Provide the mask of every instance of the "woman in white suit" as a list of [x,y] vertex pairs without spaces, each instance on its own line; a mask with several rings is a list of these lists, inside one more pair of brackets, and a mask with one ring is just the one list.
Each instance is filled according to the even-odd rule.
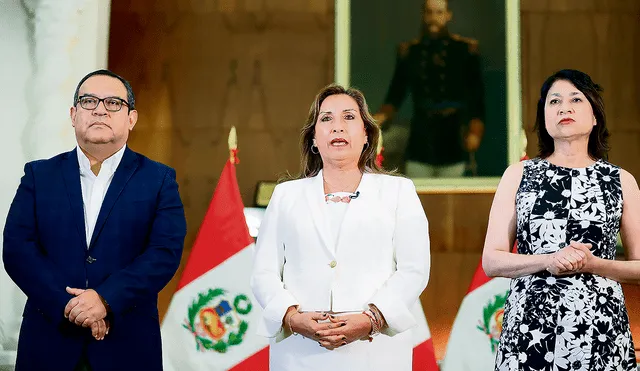
[[428,281],[430,262],[428,222],[412,182],[406,178],[389,175],[375,164],[376,150],[380,130],[373,119],[361,92],[331,84],[319,93],[312,105],[301,138],[302,171],[298,179],[279,184],[275,189],[260,228],[251,283],[255,296],[264,310],[258,333],[272,338],[270,346],[270,369],[274,371],[325,370],[365,371],[377,370],[410,371],[412,367],[412,327],[417,323],[411,311]]

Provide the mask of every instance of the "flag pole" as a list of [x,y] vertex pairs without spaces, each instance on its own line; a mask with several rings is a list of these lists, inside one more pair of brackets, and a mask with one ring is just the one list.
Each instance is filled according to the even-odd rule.
[[383,145],[383,141],[382,130],[380,130],[379,133],[378,141],[376,151],[376,159],[375,161],[378,166],[381,167],[384,159],[382,153],[384,149]]
[[229,159],[232,164],[237,164],[239,161],[237,157],[237,135],[235,126],[232,126],[229,133],[228,142],[229,150],[230,156],[229,154]]

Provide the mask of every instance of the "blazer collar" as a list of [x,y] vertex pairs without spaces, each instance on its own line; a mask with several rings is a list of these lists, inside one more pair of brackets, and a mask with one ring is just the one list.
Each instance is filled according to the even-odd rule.
[[[318,174],[310,179],[309,185],[306,189],[306,197],[310,208],[310,212],[315,226],[324,246],[330,254],[335,255],[337,245],[331,238],[324,196],[324,183],[322,169]],[[349,233],[349,225],[363,212],[373,206],[368,204],[375,203],[377,199],[378,187],[375,177],[375,175],[365,172],[357,189],[358,197],[352,200],[346,212],[338,241],[338,246],[344,233]]]
[[[114,205],[125,186],[137,168],[139,161],[138,155],[126,146],[119,165],[115,172],[114,176],[106,194],[99,213],[89,247],[93,245]],[[86,238],[84,214],[84,209],[80,178],[80,171],[78,159],[77,148],[65,154],[62,166],[63,176],[69,199],[74,221],[86,249]]]
[[79,164],[76,149],[66,153],[62,162],[62,171],[66,189],[70,204],[73,220],[81,239],[83,245],[86,251],[86,237],[84,215],[84,210],[81,186]]
[[139,163],[139,159],[138,155],[127,147],[126,147],[120,163],[115,172],[106,194],[99,212],[89,247],[90,248],[94,245],[96,240],[100,233],[104,224],[110,213],[116,201],[120,195],[137,168]]

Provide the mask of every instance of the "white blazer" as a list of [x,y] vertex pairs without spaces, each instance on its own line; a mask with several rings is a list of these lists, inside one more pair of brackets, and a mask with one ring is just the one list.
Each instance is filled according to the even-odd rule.
[[[359,196],[351,201],[345,214],[338,239],[336,244],[330,232],[324,197],[323,179],[321,171],[317,176],[283,183],[276,186],[262,222],[257,242],[251,284],[255,297],[263,309],[262,321],[258,325],[258,334],[273,338],[271,349],[272,370],[301,369],[315,365],[324,369],[333,362],[318,362],[308,365],[290,363],[299,361],[298,351],[308,355],[311,343],[315,352],[343,353],[352,359],[349,349],[361,348],[370,357],[375,354],[373,344],[384,344],[383,352],[408,355],[401,363],[407,363],[410,371],[412,343],[410,336],[393,336],[408,330],[417,323],[411,311],[428,281],[430,266],[430,249],[427,219],[412,181],[403,177],[365,173],[358,188]],[[298,304],[301,311],[363,311],[374,303],[386,320],[389,328],[372,342],[352,343],[331,352],[319,347],[317,343],[297,335],[285,341],[282,329],[282,321],[288,307]],[[394,349],[392,336],[402,343],[401,349]],[[333,368],[347,370],[346,366],[343,359]],[[397,360],[392,359],[396,371],[405,369],[398,366]],[[280,341],[291,343],[276,345]]]

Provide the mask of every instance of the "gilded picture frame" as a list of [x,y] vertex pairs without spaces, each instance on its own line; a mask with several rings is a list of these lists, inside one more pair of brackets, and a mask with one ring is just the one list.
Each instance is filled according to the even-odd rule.
[[[522,116],[520,70],[520,16],[519,1],[510,1],[504,0],[504,30],[505,78],[504,85],[506,89],[505,100],[506,130],[504,148],[500,149],[499,153],[506,153],[506,159],[497,159],[501,162],[497,170],[495,164],[492,176],[469,176],[450,178],[412,178],[419,194],[446,193],[493,193],[497,187],[502,173],[507,165],[521,160],[526,143],[522,128]],[[352,12],[355,4],[362,1],[342,0],[335,0],[335,82],[347,86],[352,86],[352,52],[355,48],[351,40],[354,33]],[[375,109],[369,101],[371,112],[375,113]],[[357,6],[368,6],[363,3]],[[375,28],[375,23],[370,26]],[[366,96],[367,92],[363,90]]]

